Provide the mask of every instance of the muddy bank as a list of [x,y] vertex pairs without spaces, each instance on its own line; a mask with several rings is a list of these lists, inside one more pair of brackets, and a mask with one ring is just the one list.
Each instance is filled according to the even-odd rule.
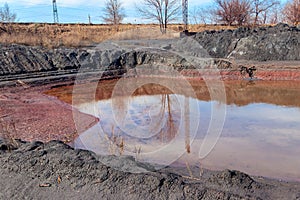
[[101,158],[90,152],[81,150],[74,150],[68,146],[60,142],[54,141],[44,144],[40,142],[27,143],[16,140],[14,149],[8,150],[6,144],[0,140],[1,180],[0,182],[1,190],[0,198],[5,199],[12,198],[17,199],[21,199],[25,197],[34,199],[49,198],[72,198],[77,199],[90,198],[113,199],[299,199],[300,195],[300,185],[297,183],[288,183],[262,179],[254,178],[240,172],[227,170],[220,172],[212,172],[206,171],[202,178],[198,179],[193,179],[170,172],[172,169],[165,169],[161,171],[153,171],[151,165],[135,162],[134,158],[128,157],[119,158],[113,157],[109,160],[123,166],[129,166],[131,171],[142,172],[138,173],[125,172],[105,166],[101,161],[104,157]]
[[40,141],[47,141],[55,139],[67,142],[71,141],[78,136],[78,131],[84,131],[82,130],[77,130],[73,118],[73,112],[76,112],[85,123],[82,127],[86,129],[98,122],[98,119],[91,116],[79,113],[78,111],[69,104],[67,104],[53,97],[43,94],[44,91],[51,88],[51,83],[47,85],[39,86],[21,85],[14,87],[6,87],[0,88],[0,117],[1,121],[0,126],[0,137],[11,138],[17,138],[29,141],[39,140]]

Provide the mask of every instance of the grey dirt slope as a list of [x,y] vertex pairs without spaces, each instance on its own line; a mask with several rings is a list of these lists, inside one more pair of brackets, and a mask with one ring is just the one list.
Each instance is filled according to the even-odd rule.
[[212,57],[225,58],[232,58],[246,60],[256,60],[260,61],[279,60],[300,60],[300,27],[292,26],[285,24],[279,24],[272,27],[249,28],[243,27],[234,30],[212,31],[208,31],[197,33],[194,37],[208,52]]
[[[88,151],[80,150],[75,150],[68,146],[58,141],[54,141],[44,144],[40,142],[27,143],[17,140],[14,147],[9,146],[1,140],[0,145],[0,199],[96,199],[204,199],[300,199],[300,194],[299,185],[291,183],[287,185],[275,181],[258,182],[246,174],[236,171],[227,170],[213,174],[202,180],[194,180],[182,177],[176,174],[165,171],[153,171],[151,166],[146,164],[136,163],[131,158],[119,159],[124,165],[130,163],[132,169],[140,170],[143,168],[144,172],[140,173],[134,173],[124,172],[105,166],[96,155]],[[112,162],[118,162],[118,157],[109,160],[115,160]]]

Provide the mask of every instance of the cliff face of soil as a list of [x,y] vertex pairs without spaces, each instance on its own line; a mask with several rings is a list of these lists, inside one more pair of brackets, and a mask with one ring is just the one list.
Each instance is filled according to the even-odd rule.
[[[54,199],[70,198],[75,199],[90,199],[94,198],[101,199],[295,199],[299,198],[299,185],[286,184],[272,181],[260,182],[241,172],[227,170],[210,174],[198,180],[189,179],[176,174],[164,171],[153,171],[150,165],[137,162],[132,157],[112,157],[108,159],[105,157],[98,157],[94,154],[90,152],[82,150],[75,150],[66,145],[61,142],[53,141],[46,143],[37,142],[29,143],[23,142],[18,140],[14,142],[14,147],[8,146],[5,142],[0,140],[0,163],[1,161],[0,175],[1,199],[21,199],[25,196],[30,199],[47,199],[50,197]],[[131,170],[140,173],[124,172],[117,168],[108,167],[100,161],[104,159],[116,163],[124,169],[126,166]]]
[[70,49],[48,50],[42,48],[36,47],[32,47],[19,45],[1,46],[0,44],[0,75],[6,75],[41,72],[52,71],[56,71],[70,69],[77,69],[80,65],[84,52],[77,50]]
[[300,31],[299,27],[290,26],[286,24],[279,24],[273,27],[264,27],[252,29],[248,28],[239,28],[235,30],[213,31],[207,31],[196,34],[194,37],[208,52],[212,57],[223,58],[227,58],[232,57],[236,59],[265,61],[272,60],[300,60]]
[[34,74],[43,73],[44,76],[51,75],[73,73],[77,72],[80,67],[88,71],[100,70],[107,71],[119,71],[120,74],[125,73],[129,69],[133,68],[137,65],[145,64],[162,63],[168,64],[175,67],[184,65],[185,59],[162,50],[160,51],[142,50],[138,51],[113,48],[114,49],[105,49],[105,45],[102,49],[68,49],[62,48],[53,50],[49,50],[37,47],[32,47],[19,45],[1,46],[0,44],[0,78],[4,80],[9,79],[9,76],[25,76],[25,74]]

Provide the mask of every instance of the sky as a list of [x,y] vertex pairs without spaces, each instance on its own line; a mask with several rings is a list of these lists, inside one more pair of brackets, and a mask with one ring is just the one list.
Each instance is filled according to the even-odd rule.
[[[103,23],[102,19],[105,2],[105,0],[91,0],[87,1],[81,0],[56,0],[58,9],[59,21],[61,23],[88,23],[88,16],[90,15],[92,23],[96,24]],[[9,6],[11,11],[17,14],[17,22],[43,22],[52,23],[53,19],[52,0],[0,0],[0,8],[7,2]],[[126,16],[123,23],[145,23],[150,22],[142,18],[136,10],[136,6],[143,0],[120,0],[123,4],[124,10]],[[189,8],[191,9],[211,4],[214,0],[189,0]]]
[[[103,23],[102,19],[105,2],[105,0],[91,0],[87,1],[81,0],[56,0],[58,9],[59,21],[61,23],[88,23],[88,16],[90,15],[92,23]],[[44,22],[53,23],[53,15],[52,0],[0,0],[0,8],[7,2],[11,11],[17,14],[17,22]],[[136,6],[142,1],[140,0],[120,0],[123,4],[124,11],[126,16],[123,23],[146,23],[150,21],[142,19],[136,10]],[[210,3],[213,0],[189,0],[189,6],[192,6]]]

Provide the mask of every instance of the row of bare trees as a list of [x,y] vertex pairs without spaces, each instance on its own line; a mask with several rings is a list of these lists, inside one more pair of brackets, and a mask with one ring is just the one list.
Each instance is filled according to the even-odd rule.
[[[137,11],[140,13],[142,18],[146,19],[155,20],[159,23],[161,32],[165,33],[167,29],[167,25],[171,22],[177,19],[181,10],[180,0],[141,0],[140,4],[136,6]],[[103,18],[106,23],[113,24],[115,25],[121,23],[125,15],[122,8],[122,2],[119,0],[106,0],[106,6],[104,11],[105,16]]]
[[[214,5],[209,8],[201,8],[191,14],[190,14],[195,23],[223,23],[229,25],[237,25],[241,26],[246,25],[256,25],[270,23],[274,24],[280,22],[285,22],[295,24],[300,24],[300,0],[290,0],[281,8],[279,0],[214,0]],[[142,0],[136,7],[142,18],[156,20],[160,25],[161,30],[164,34],[167,29],[167,25],[171,22],[178,19],[181,12],[181,0]],[[122,0],[106,0],[103,20],[107,23],[116,25],[122,22],[125,16],[122,4]],[[16,14],[11,12],[6,2],[4,7],[0,8],[0,22],[14,22],[16,19]]]
[[300,0],[289,0],[285,5],[281,5],[280,0],[214,0],[214,5],[212,6],[195,10],[191,13],[192,19],[196,23],[221,23],[229,25],[257,25],[264,24],[268,23],[273,24],[280,22],[284,22],[294,24],[300,24]]
[[[209,8],[201,8],[190,14],[192,20],[196,23],[220,23],[230,25],[236,25],[240,26],[249,25],[254,25],[254,26],[268,23],[275,24],[279,22],[285,22],[293,24],[300,24],[300,0],[289,0],[283,7],[279,0],[213,0],[214,4]],[[136,7],[142,18],[156,20],[160,25],[161,30],[164,34],[167,29],[167,25],[171,22],[178,19],[181,9],[181,0],[141,0],[140,4],[136,6]],[[106,16],[104,19],[107,23],[116,24],[120,23],[123,19],[125,15],[121,11],[121,0],[106,0],[106,10],[105,8]]]

